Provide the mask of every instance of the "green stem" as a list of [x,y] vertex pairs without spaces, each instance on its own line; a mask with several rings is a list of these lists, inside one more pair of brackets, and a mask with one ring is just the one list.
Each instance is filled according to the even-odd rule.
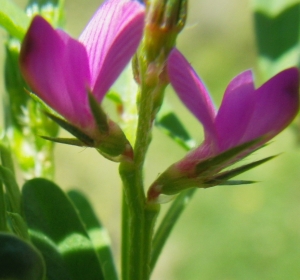
[[182,192],[178,195],[168,210],[156,232],[153,241],[153,247],[150,264],[150,270],[152,271],[154,268],[160,254],[165,243],[178,219],[197,189],[193,188]]
[[144,260],[145,256],[144,249],[144,205],[145,202],[144,193],[140,191],[140,185],[135,182],[137,182],[136,169],[134,163],[123,162],[120,165],[119,171],[124,185],[124,191],[128,207],[129,213],[130,241],[129,239],[129,260],[123,265],[127,265],[130,267],[125,268],[124,271],[128,271],[128,279],[143,280],[149,279],[146,273],[147,269],[146,268],[147,265]]
[[136,169],[134,163],[124,162],[120,164],[120,173],[124,186],[124,192],[127,203],[129,217],[128,224],[125,228],[123,220],[123,230],[126,230],[125,234],[130,233],[130,239],[123,235],[123,242],[127,243],[122,245],[122,250],[126,250],[130,253],[122,252],[123,261],[125,261],[122,265],[122,274],[124,279],[145,280],[149,279],[150,271],[150,261],[152,246],[153,229],[159,210],[159,205],[151,204],[146,204],[145,201],[144,192],[142,197],[138,197],[136,189],[139,185],[137,184]]
[[[127,257],[123,251],[125,262],[122,266],[125,277],[129,275],[128,279],[141,280],[145,280],[149,279],[149,270],[151,250],[152,234],[155,221],[157,215],[148,213],[149,209],[146,206],[146,201],[143,182],[143,167],[146,155],[151,139],[151,135],[153,116],[153,96],[157,85],[148,85],[144,79],[141,84],[141,97],[139,107],[139,116],[134,153],[134,161],[121,163],[119,171],[124,185],[124,192],[128,208],[129,220],[129,227],[126,231],[130,230],[129,251],[129,261],[127,261]],[[145,64],[141,63],[141,69],[146,67]],[[146,73],[146,69],[143,69],[142,73]],[[124,244],[123,250],[125,249],[126,244]],[[127,243],[128,239],[123,241]]]
[[121,263],[121,268],[122,280],[130,280],[129,277],[129,270],[128,272],[129,266],[129,257],[130,243],[129,245],[130,239],[130,234],[129,215],[129,211],[124,191],[122,193],[122,234]]

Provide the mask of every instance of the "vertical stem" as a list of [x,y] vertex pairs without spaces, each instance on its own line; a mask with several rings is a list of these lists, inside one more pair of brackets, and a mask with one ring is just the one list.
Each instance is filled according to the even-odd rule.
[[129,279],[142,280],[146,280],[148,276],[145,275],[144,248],[143,227],[144,229],[144,200],[145,202],[144,194],[139,190],[140,186],[136,182],[136,172],[134,163],[123,162],[120,165],[119,171],[124,185],[124,191],[127,204],[129,212],[129,231],[130,235],[129,246],[129,260],[123,265],[127,265],[130,267],[125,268],[124,272],[128,270]]
[[[134,162],[121,162],[119,170],[124,186],[124,192],[128,208],[129,220],[129,228],[130,234],[129,247],[129,261],[122,265],[125,276],[129,275],[128,279],[141,280],[145,280],[149,279],[150,269],[151,244],[154,221],[157,215],[151,214],[150,216],[146,207],[146,201],[143,182],[143,167],[145,158],[151,139],[151,133],[153,117],[152,115],[153,101],[153,95],[156,85],[147,85],[145,79],[142,79],[140,91],[141,91],[141,97],[139,107],[139,116],[136,140],[134,150]],[[146,64],[142,62],[140,66],[142,73],[146,73]],[[123,245],[123,250],[127,249],[127,245]],[[126,243],[128,240],[123,239]],[[123,256],[126,257],[125,252]],[[130,266],[126,268],[123,266]]]
[[[144,192],[142,197],[137,196],[136,188],[140,187],[137,183],[137,172],[134,163],[122,162],[119,170],[124,186],[125,197],[127,202],[129,218],[129,228],[126,227],[127,231],[126,233],[130,233],[129,245],[122,245],[122,249],[129,249],[129,256],[126,252],[122,252],[125,262],[122,266],[123,270],[122,275],[127,278],[123,279],[145,280],[149,279],[150,271],[150,261],[152,246],[152,242],[153,230],[157,215],[159,211],[159,205],[151,204],[146,204],[145,201]],[[123,236],[123,242],[128,242],[127,238]],[[127,265],[129,267],[123,267]]]
[[121,234],[122,238],[122,242],[121,247],[122,245],[121,252],[121,270],[122,280],[130,280],[129,277],[129,254],[130,246],[129,241],[130,243],[130,238],[129,211],[128,206],[126,200],[125,194],[123,189],[122,196],[122,223],[121,228],[122,226],[122,232]]

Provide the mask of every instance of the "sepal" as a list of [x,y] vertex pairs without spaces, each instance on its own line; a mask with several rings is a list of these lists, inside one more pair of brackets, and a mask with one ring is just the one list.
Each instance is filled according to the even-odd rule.
[[[128,161],[132,160],[133,156],[133,151],[131,146],[120,127],[116,123],[109,119],[107,117],[100,107],[99,105],[97,109],[94,103],[94,99],[90,98],[93,107],[92,111],[96,120],[97,126],[99,130],[94,139],[85,133],[75,126],[71,124],[65,120],[49,112],[45,112],[45,114],[60,126],[77,138],[58,138],[54,137],[42,136],[42,138],[55,142],[83,147],[84,146],[89,147],[96,148],[98,152],[106,158],[110,160],[118,162],[123,161]],[[107,120],[107,124],[103,123]],[[99,127],[101,127],[101,132]]]
[[166,171],[162,173],[159,177],[151,186],[148,191],[148,201],[155,203],[160,203],[160,195],[174,195],[186,189],[193,188],[207,188],[219,185],[227,185],[250,184],[255,182],[253,181],[230,181],[230,179],[255,167],[272,159],[277,156],[272,156],[229,170],[224,170],[224,169],[251,154],[262,147],[258,145],[263,141],[264,137],[259,138],[228,150],[214,157],[209,158],[195,165],[194,169],[180,172],[175,164],[171,165]]
[[[94,147],[94,140],[90,137],[84,133],[79,129],[65,120],[49,112],[45,112],[47,111],[43,112],[51,119],[55,122],[61,127],[63,128],[74,136],[80,141],[83,143],[83,146]],[[57,138],[51,138],[54,139],[59,139]],[[59,141],[55,141],[53,142],[57,142]]]
[[96,99],[93,94],[89,92],[88,95],[89,105],[93,116],[96,123],[98,129],[100,133],[108,133],[109,129],[108,122],[108,118],[104,111],[103,111],[101,107],[98,103]]
[[58,143],[70,145],[74,146],[83,147],[85,146],[83,142],[76,138],[64,138],[43,136],[40,137],[46,140]]
[[250,184],[255,182],[253,181],[229,181],[229,179],[247,171],[264,163],[278,156],[276,155],[268,157],[267,157],[263,159],[244,165],[231,170],[222,172],[220,173],[211,180],[205,183],[205,187],[203,188],[207,188],[212,187],[218,185],[229,185],[246,184]]
[[198,174],[202,174],[207,171],[211,172],[217,170],[223,169],[225,165],[226,167],[230,162],[234,161],[235,162],[239,156],[240,157],[242,153],[247,153],[247,150],[251,150],[251,154],[252,153],[256,150],[252,149],[257,146],[260,142],[263,142],[264,137],[260,137],[260,138],[250,141],[235,147],[227,150],[211,158],[209,158],[196,164],[195,169],[195,173]]
[[99,133],[97,135],[95,141],[95,146],[100,154],[109,159],[113,161],[123,161],[132,160],[133,156],[132,148],[124,133],[120,127],[107,116],[93,95],[90,92],[88,95],[89,101],[89,105],[94,119]]
[[109,119],[109,133],[101,136],[98,141],[96,147],[98,152],[108,159],[114,161],[118,162],[127,161],[132,161],[133,157],[133,150],[123,131],[121,129],[116,123]]

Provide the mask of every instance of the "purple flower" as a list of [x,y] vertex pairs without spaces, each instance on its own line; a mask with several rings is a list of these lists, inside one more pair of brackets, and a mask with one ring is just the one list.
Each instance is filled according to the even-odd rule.
[[135,52],[142,37],[144,21],[144,6],[133,0],[107,0],[98,10],[88,24],[77,41],[61,30],[54,30],[46,20],[39,16],[34,17],[22,45],[20,60],[20,68],[25,79],[35,94],[62,116],[70,123],[78,128],[84,133],[93,139],[97,139],[99,132],[88,102],[88,92],[92,93],[96,100],[100,103],[111,86],[128,63]]
[[[205,138],[201,145],[187,154],[184,158],[167,169],[154,183],[150,189],[149,194],[153,199],[161,193],[176,193],[180,188],[180,182],[186,183],[189,188],[193,183],[195,187],[205,187],[205,182],[210,181],[219,171],[248,154],[276,135],[292,122],[299,110],[299,73],[297,68],[286,69],[272,78],[260,87],[255,90],[252,74],[249,70],[240,74],[231,81],[226,89],[220,109],[216,111],[210,96],[202,82],[190,65],[179,51],[174,48],[168,59],[167,69],[170,82],[183,103],[204,126]],[[200,172],[199,165],[207,159],[211,159],[231,149],[259,138],[263,139],[258,143],[256,142],[224,165],[212,170],[205,170],[205,174]],[[171,190],[176,183],[176,190]]]

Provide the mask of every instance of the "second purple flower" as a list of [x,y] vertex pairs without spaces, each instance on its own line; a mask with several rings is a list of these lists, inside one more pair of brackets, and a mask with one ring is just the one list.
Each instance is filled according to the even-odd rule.
[[209,187],[220,184],[226,184],[228,179],[256,166],[272,157],[236,169],[231,172],[222,170],[249,154],[279,133],[292,122],[299,110],[299,72],[297,68],[289,68],[279,73],[257,89],[255,89],[251,71],[246,71],[240,74],[231,81],[226,89],[220,109],[216,111],[210,96],[202,82],[188,62],[178,50],[174,49],[169,56],[167,68],[171,84],[183,103],[202,124],[204,128],[205,138],[202,144],[187,154],[184,158],[170,166],[152,185],[148,193],[149,200],[155,201],[161,194],[174,194],[184,189],[194,187]]

